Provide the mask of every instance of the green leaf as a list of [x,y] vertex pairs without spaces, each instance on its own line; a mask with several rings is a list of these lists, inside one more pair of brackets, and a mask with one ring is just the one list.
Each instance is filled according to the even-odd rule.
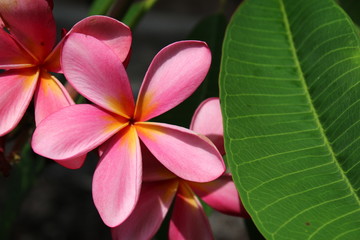
[[357,239],[360,235],[360,203],[359,199],[360,179],[360,83],[360,40],[350,19],[333,0],[248,0],[241,5],[234,15],[228,27],[224,41],[221,74],[220,92],[224,122],[226,151],[235,182],[245,206],[259,229],[267,239]]
[[193,95],[178,106],[167,112],[154,120],[155,121],[161,121],[179,125],[186,127],[189,127],[193,115],[195,110],[201,102],[207,98],[219,96],[218,78],[222,51],[222,45],[226,27],[228,22],[223,14],[217,14],[207,17],[197,24],[189,36],[188,39],[205,41],[211,50],[212,54],[212,61],[211,66],[206,78]]

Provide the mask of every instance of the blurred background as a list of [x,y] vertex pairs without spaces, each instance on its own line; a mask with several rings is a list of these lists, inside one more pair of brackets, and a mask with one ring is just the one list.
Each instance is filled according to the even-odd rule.
[[[87,159],[83,167],[77,170],[71,170],[64,168],[50,160],[44,160],[45,165],[36,179],[33,186],[22,204],[13,228],[11,239],[18,240],[29,240],[100,239],[111,239],[109,228],[103,224],[92,202],[91,189],[92,174],[97,163],[97,157],[93,156]],[[193,28],[201,19],[218,12],[220,0],[174,0],[170,1],[160,0],[141,20],[133,32],[132,54],[128,68],[128,74],[136,94],[147,68],[155,54],[161,49],[172,42],[186,39]],[[58,32],[63,28],[69,30],[75,23],[88,15],[92,0],[54,0],[54,16],[57,22]],[[216,239],[230,240],[235,239],[249,239],[242,219],[221,214],[214,211],[209,218]],[[233,0],[227,2],[225,12],[228,20],[240,1]],[[4,189],[8,179],[0,175],[0,202],[4,199],[6,193]]]

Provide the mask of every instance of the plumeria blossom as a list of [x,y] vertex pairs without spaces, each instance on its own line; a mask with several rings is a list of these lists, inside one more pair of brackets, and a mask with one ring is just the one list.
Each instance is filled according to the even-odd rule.
[[139,195],[142,179],[142,157],[140,145],[140,139],[164,166],[179,177],[190,181],[207,182],[219,177],[226,170],[221,155],[210,140],[187,129],[168,124],[151,122],[149,120],[169,110],[183,101],[199,86],[207,74],[211,60],[210,50],[204,42],[196,41],[185,41],[173,43],[160,51],[153,60],[145,76],[135,105],[129,80],[123,65],[116,54],[98,39],[80,34],[74,33],[66,39],[63,47],[62,60],[63,71],[66,77],[76,90],[96,105],[85,104],[75,105],[64,108],[43,120],[34,132],[32,146],[35,152],[46,157],[60,161],[78,157],[100,146],[101,158],[94,174],[92,189],[94,202],[105,224],[112,227],[117,226],[127,218],[134,208]]
[[[209,205],[215,209],[223,213],[236,216],[249,217],[246,211],[243,207],[230,174],[226,173],[214,181],[203,183],[188,181],[177,177],[165,168],[148,152],[144,152],[144,171],[142,188],[139,200],[133,212],[128,219],[118,226],[112,229],[113,240],[128,239],[140,240],[145,239],[151,239],[158,230],[172,202],[175,200],[169,228],[169,239],[213,239],[209,223],[201,204],[196,196],[198,196]],[[211,98],[204,101],[198,108],[194,114],[190,128],[195,131],[205,135],[213,140],[215,144],[223,149],[222,117],[218,98]]]
[[[61,72],[60,57],[61,41],[56,47],[56,27],[52,12],[53,4],[51,0],[23,0],[19,1],[9,0],[0,0],[0,47],[1,51],[0,58],[0,69],[7,70],[0,74],[0,136],[7,134],[15,128],[24,114],[34,95],[35,111],[35,119],[37,124],[43,119],[52,113],[66,106],[75,104],[62,85],[51,72]],[[127,26],[116,20],[103,16],[93,16],[84,19],[76,24],[67,34],[75,33],[93,36],[101,40],[115,51],[123,62],[126,59],[130,49],[131,41],[131,31]],[[70,167],[80,166],[77,164]]]

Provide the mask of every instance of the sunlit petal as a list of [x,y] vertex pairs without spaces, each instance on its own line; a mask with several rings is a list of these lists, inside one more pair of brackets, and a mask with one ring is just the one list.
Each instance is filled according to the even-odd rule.
[[[91,36],[100,40],[105,44],[109,46],[119,58],[123,63],[128,57],[131,45],[132,37],[131,31],[128,26],[113,18],[105,16],[90,16],[75,24],[71,30],[66,34],[68,35],[74,33],[81,33],[86,35]],[[45,68],[51,71],[56,72],[60,72],[60,52],[65,38],[63,38],[53,51],[50,53],[45,62]]]
[[130,84],[124,67],[115,53],[106,45],[100,41],[92,37],[77,33],[72,33],[67,39],[64,44],[62,58],[62,64],[64,73],[68,81],[73,85],[76,90],[90,100],[102,107],[108,110],[128,118],[132,117],[134,109],[134,101]]
[[102,155],[100,162],[95,171],[93,181],[93,199],[99,213],[105,224],[111,227],[114,227],[120,224],[130,215],[134,208],[138,199],[140,192],[142,174],[141,154],[139,140],[135,130],[133,127],[127,127],[112,138],[108,147]]
[[205,182],[213,180],[219,177],[226,170],[221,156],[215,146],[190,130],[172,125],[167,124],[144,122],[135,124],[135,126],[141,139],[153,155],[166,167],[172,172],[184,179],[192,181]]
[[4,73],[0,74],[1,81],[0,82],[0,87],[3,91],[0,95],[0,137],[8,133],[15,128],[21,119],[25,112],[33,96],[36,85],[39,75],[37,69],[26,69],[22,70],[10,70]]
[[86,35],[91,36],[101,41],[110,47],[118,56],[123,63],[126,59],[130,50],[132,39],[132,34],[130,28],[121,22],[113,18],[105,16],[90,16],[80,21],[72,28],[68,34],[77,33],[81,33]]
[[183,101],[192,94],[204,79],[209,69],[211,61],[211,53],[205,42],[195,41],[180,41],[172,44],[164,48],[156,55],[148,69],[140,90],[136,108],[135,119],[139,121],[145,121],[161,114],[171,109]]
[[74,102],[71,98],[68,93],[59,81],[53,76],[46,72],[42,72],[39,80],[39,84],[37,89],[35,93],[35,119],[37,125],[45,118],[51,114],[67,106],[74,104]]
[[125,126],[125,120],[118,118],[116,118],[104,110],[92,105],[84,104],[79,105],[74,105],[63,108],[43,120],[38,126],[33,134],[32,143],[33,150],[37,153],[48,158],[58,160],[66,159],[81,156],[92,150],[104,142]]

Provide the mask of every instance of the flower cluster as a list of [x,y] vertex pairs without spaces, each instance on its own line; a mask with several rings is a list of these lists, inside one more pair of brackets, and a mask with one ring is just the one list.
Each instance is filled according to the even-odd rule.
[[[55,24],[52,14],[52,2],[48,0],[27,0],[19,1],[5,0],[0,2],[0,49],[0,68],[5,70],[0,76],[0,136],[6,135],[16,127],[34,96],[36,128],[32,138],[32,148],[38,154],[54,160],[65,167],[74,169],[82,166],[88,152],[98,148],[100,159],[93,177],[92,190],[94,203],[105,224],[113,228],[113,239],[149,239],[155,234],[175,197],[175,201],[170,226],[169,235],[171,239],[184,239],[211,238],[210,228],[196,194],[212,207],[224,213],[245,216],[247,212],[243,209],[230,175],[225,172],[221,114],[219,100],[214,98],[206,101],[196,111],[190,129],[168,124],[149,121],[178,105],[193,93],[207,75],[211,61],[211,53],[206,43],[199,41],[182,41],[171,44],[164,48],[155,56],[146,73],[136,101],[133,94],[124,64],[128,59],[132,39],[130,29],[121,22],[105,16],[91,16],[77,23],[55,47]],[[75,104],[63,86],[50,72],[64,73],[67,80],[76,91],[89,100],[91,104]],[[146,215],[143,209],[149,209]]]

